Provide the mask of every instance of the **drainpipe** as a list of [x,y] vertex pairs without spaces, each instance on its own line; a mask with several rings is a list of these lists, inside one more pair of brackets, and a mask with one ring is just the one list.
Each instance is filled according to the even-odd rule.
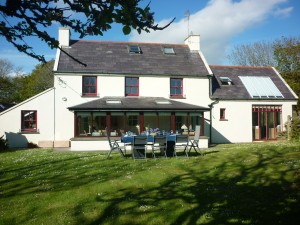
[[214,105],[219,103],[219,99],[217,97],[215,101],[208,105],[210,109],[210,144],[212,144],[212,110]]

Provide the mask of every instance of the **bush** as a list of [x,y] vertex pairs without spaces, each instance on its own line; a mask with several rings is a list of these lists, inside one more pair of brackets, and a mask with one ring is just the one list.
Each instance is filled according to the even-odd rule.
[[5,150],[7,150],[9,148],[8,141],[2,137],[4,137],[4,135],[0,137],[0,151]]
[[38,148],[40,147],[36,144],[32,142],[28,142],[27,147],[28,148]]
[[291,140],[300,140],[300,118],[296,118],[296,119],[293,118],[291,125],[291,129],[290,136]]
[[288,139],[288,135],[287,131],[280,131],[282,132],[277,132],[277,140],[287,140]]

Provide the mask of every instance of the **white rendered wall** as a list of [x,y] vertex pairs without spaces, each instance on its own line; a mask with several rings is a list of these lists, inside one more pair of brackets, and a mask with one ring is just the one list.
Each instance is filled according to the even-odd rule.
[[[27,143],[30,142],[37,144],[40,140],[49,141],[53,141],[54,135],[54,128],[53,124],[54,119],[53,115],[54,109],[54,89],[49,89],[5,111],[0,114],[0,136],[5,135],[6,139],[8,139],[10,148],[14,148],[27,147]],[[37,128],[39,131],[39,133],[20,133],[21,125],[21,110],[37,110]]]
[[[215,105],[212,111],[212,143],[229,143],[248,142],[252,142],[253,139],[252,134],[252,105],[282,105],[282,128],[284,131],[284,125],[287,120],[287,116],[292,114],[292,105],[297,103],[294,101],[276,101],[226,101],[222,101]],[[226,108],[225,115],[225,121],[220,120],[220,108]]]
[[[87,102],[107,96],[125,96],[125,77],[120,75],[90,75],[93,76],[97,76],[97,88],[99,96],[97,97],[81,97],[82,87],[82,75],[66,74],[60,74],[55,76],[55,121],[56,119],[55,128],[55,141],[68,140],[74,136],[74,113],[68,110],[69,107]],[[179,101],[205,107],[209,104],[209,80],[206,78],[183,78],[183,88],[186,99],[175,99]],[[139,77],[139,96],[146,97],[162,97],[169,98],[170,92],[170,77],[147,76]]]

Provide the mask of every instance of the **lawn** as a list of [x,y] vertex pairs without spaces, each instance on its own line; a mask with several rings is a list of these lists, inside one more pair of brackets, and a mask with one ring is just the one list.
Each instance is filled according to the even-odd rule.
[[0,153],[0,224],[6,225],[21,224],[42,224],[46,225],[70,224],[74,225],[93,224],[126,224],[130,225],[143,224],[191,224],[229,224],[296,225],[300,224],[300,143],[278,142],[265,143],[239,144],[218,145],[205,151],[205,156],[193,156],[188,158],[152,159],[145,161],[133,161],[130,157],[122,158],[117,154],[113,154],[111,159],[107,160],[105,153],[93,152],[61,152],[39,149],[19,150]]

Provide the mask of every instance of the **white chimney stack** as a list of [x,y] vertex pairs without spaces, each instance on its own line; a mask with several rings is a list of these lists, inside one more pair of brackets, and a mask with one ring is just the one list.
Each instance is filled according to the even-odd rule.
[[70,28],[66,27],[61,27],[60,26],[58,35],[59,45],[63,47],[68,47],[70,42]]
[[185,45],[186,43],[189,47],[191,51],[200,51],[200,35],[196,35],[190,34],[185,40]]

